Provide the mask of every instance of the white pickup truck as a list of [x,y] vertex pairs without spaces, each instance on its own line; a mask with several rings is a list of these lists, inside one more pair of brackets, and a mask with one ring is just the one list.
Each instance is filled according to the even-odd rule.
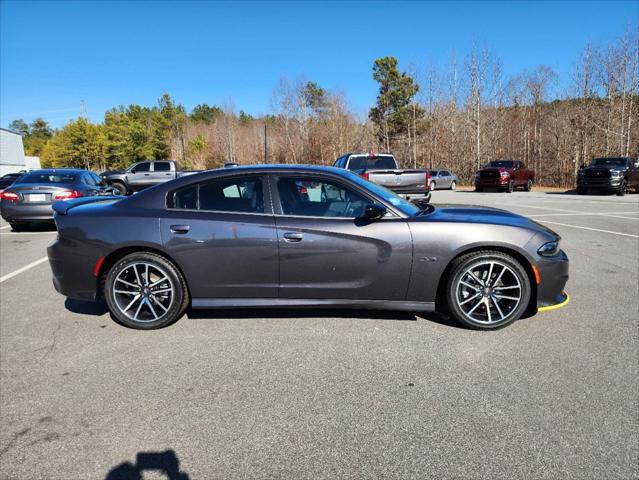
[[380,153],[347,153],[338,158],[332,166],[347,169],[359,175],[365,179],[382,186],[407,199],[419,203],[426,203],[430,201],[431,194],[430,190],[430,170],[422,169],[399,169],[397,161],[392,154]]

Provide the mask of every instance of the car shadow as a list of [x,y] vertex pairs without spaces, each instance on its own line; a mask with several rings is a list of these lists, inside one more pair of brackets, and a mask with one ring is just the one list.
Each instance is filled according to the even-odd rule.
[[[56,231],[56,223],[52,222],[41,222],[25,224],[19,226],[18,232],[31,232],[35,233],[40,232],[51,232]],[[14,231],[13,229],[10,231]]]
[[145,472],[154,471],[154,473],[161,473],[163,478],[170,480],[189,480],[190,478],[188,474],[180,470],[180,462],[174,450],[167,450],[163,452],[138,452],[134,464],[127,461],[120,464],[112,468],[106,475],[105,480],[141,480],[146,477]]
[[67,310],[74,313],[97,316],[101,316],[109,312],[107,305],[104,301],[85,301],[67,298],[64,305]]
[[190,319],[254,319],[269,318],[273,319],[280,318],[288,319],[297,318],[311,318],[365,319],[396,321],[416,321],[420,318],[439,324],[456,328],[463,328],[448,316],[437,312],[422,312],[418,313],[410,312],[386,310],[346,309],[314,309],[290,308],[284,309],[278,308],[256,309],[241,308],[243,309],[189,309],[186,316]]

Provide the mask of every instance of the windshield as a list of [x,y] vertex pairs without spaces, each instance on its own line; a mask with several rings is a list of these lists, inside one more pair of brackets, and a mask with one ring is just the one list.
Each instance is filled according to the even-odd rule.
[[25,175],[24,177],[20,179],[20,184],[30,183],[34,184],[39,183],[43,184],[52,183],[73,184],[77,176],[74,174],[60,172],[60,173],[53,172],[51,173],[33,173]]
[[396,164],[394,158],[391,156],[355,156],[350,158],[348,165],[348,170],[363,170],[386,169],[396,169]]
[[381,198],[386,202],[392,205],[403,213],[408,216],[415,216],[420,212],[420,208],[385,188],[372,182],[365,180],[359,176],[349,172],[348,175],[350,179]]
[[500,160],[496,161],[492,161],[487,164],[486,167],[510,168],[514,168],[514,161],[510,160]]
[[606,166],[625,167],[627,163],[627,158],[599,158],[592,161],[592,166]]

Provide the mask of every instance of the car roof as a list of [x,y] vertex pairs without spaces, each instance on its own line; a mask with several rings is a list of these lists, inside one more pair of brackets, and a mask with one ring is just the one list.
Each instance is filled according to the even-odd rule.
[[236,166],[209,170],[206,172],[259,172],[264,173],[268,172],[291,171],[314,173],[332,173],[341,175],[345,175],[345,170],[340,168],[330,166],[312,165],[288,164],[258,164],[256,165]]
[[43,169],[33,170],[29,172],[25,172],[25,174],[44,174],[51,173],[49,174],[60,173],[75,173],[77,174],[90,172],[88,170],[73,168],[52,168],[50,169]]

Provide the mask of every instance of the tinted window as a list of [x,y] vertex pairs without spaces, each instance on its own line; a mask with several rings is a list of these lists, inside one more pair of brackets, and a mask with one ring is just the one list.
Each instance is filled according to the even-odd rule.
[[68,173],[58,172],[52,173],[33,173],[27,174],[20,179],[20,183],[45,183],[54,183],[71,184],[76,181],[77,175]]
[[169,208],[190,209],[235,212],[260,213],[264,212],[262,180],[256,177],[236,177],[216,180],[188,186],[174,192],[169,202]]
[[155,162],[154,165],[154,171],[163,172],[171,171],[171,164],[168,162]]
[[90,173],[91,176],[94,180],[96,185],[103,185],[103,181],[102,180],[99,176],[94,173]]
[[598,158],[593,161],[591,165],[600,166],[606,166],[625,167],[627,164],[627,158]]
[[436,176],[438,175],[438,171],[434,170],[431,170],[430,172],[431,176]]
[[515,162],[511,160],[500,160],[496,161],[492,161],[490,162],[485,166],[490,167],[512,168],[513,168]]
[[135,166],[133,170],[137,173],[138,172],[148,172],[150,168],[150,163],[146,162],[145,163],[141,163]]
[[362,170],[385,169],[396,169],[396,164],[394,158],[390,156],[360,156],[356,157],[351,157],[348,164],[348,170]]
[[443,176],[449,176],[451,175],[450,172],[446,171],[443,171],[439,173]]
[[308,177],[283,177],[278,179],[277,184],[278,192],[283,213],[287,215],[358,218],[363,214],[365,206],[371,202],[362,195],[338,183],[326,180],[319,180]]

